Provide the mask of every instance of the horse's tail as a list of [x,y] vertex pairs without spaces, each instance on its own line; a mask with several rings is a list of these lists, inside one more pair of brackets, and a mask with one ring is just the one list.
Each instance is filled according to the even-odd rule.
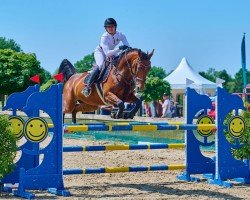
[[76,73],[76,70],[74,66],[66,59],[65,59],[61,62],[58,73],[62,73],[64,78],[64,83],[67,82],[70,77]]

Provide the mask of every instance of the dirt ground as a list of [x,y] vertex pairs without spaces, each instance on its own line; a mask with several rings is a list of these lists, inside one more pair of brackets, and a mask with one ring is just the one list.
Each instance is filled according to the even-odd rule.
[[[201,200],[210,199],[250,199],[250,185],[240,184],[236,183],[233,188],[225,188],[212,185],[209,184],[204,180],[198,183],[186,182],[177,180],[176,177],[182,171],[162,171],[160,172],[149,172],[127,173],[77,175],[65,176],[64,181],[66,189],[70,190],[72,196],[68,197],[60,197],[49,194],[44,191],[35,191],[36,197],[38,199],[92,199],[176,199],[197,199]],[[96,167],[107,166],[111,167],[118,166],[141,165],[168,164],[184,164],[184,149],[176,150],[167,149],[169,150],[151,150],[129,151],[90,152],[64,153],[64,168],[77,168]],[[70,139],[64,139],[64,145],[89,145],[108,144],[106,141],[98,142]],[[5,194],[1,194],[0,199],[16,199],[18,198]],[[211,152],[206,154],[214,155]]]

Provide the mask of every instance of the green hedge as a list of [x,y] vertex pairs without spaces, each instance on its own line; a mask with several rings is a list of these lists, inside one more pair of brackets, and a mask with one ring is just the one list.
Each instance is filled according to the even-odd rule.
[[238,159],[250,159],[250,112],[248,111],[247,111],[242,114],[242,115],[246,122],[247,127],[245,132],[241,139],[240,140],[241,144],[242,143],[246,145],[241,148],[237,150],[233,150],[233,155]]
[[[248,111],[243,111],[241,114],[241,115],[244,119],[246,123],[247,128],[246,129],[241,138],[239,138],[240,143],[243,144],[244,144],[244,146],[238,149],[232,149],[232,152],[235,158],[241,160],[246,159],[250,159],[250,112]],[[226,131],[226,136],[227,138],[230,143],[234,143],[234,139],[229,135],[228,131]],[[227,116],[227,121],[231,116],[232,118],[232,114],[231,114]]]
[[8,118],[9,117],[4,116],[0,116],[0,160],[0,179],[4,177],[4,176],[12,171],[14,167],[14,160],[17,151],[16,138],[12,130],[9,125]]

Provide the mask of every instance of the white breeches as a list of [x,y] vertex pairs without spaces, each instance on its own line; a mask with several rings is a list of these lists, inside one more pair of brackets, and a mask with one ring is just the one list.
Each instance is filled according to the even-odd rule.
[[98,67],[100,71],[106,58],[105,54],[101,51],[100,50],[96,50],[94,53],[94,55],[95,61],[98,66]]

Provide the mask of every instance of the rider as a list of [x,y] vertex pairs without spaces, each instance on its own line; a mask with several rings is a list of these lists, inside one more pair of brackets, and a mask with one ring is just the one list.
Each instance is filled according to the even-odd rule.
[[[98,76],[100,71],[102,68],[104,64],[106,57],[115,57],[121,51],[126,49],[130,46],[127,40],[125,35],[120,32],[116,31],[117,25],[115,19],[111,18],[107,18],[104,23],[104,26],[106,30],[106,32],[102,35],[100,45],[98,45],[94,52],[94,56],[95,60],[97,66],[93,68],[92,73],[91,71],[90,76],[85,87],[84,86],[83,93],[85,97],[89,96],[91,92],[91,87],[93,83],[94,83]],[[115,48],[119,43],[120,41],[124,44],[122,45],[117,48]]]

